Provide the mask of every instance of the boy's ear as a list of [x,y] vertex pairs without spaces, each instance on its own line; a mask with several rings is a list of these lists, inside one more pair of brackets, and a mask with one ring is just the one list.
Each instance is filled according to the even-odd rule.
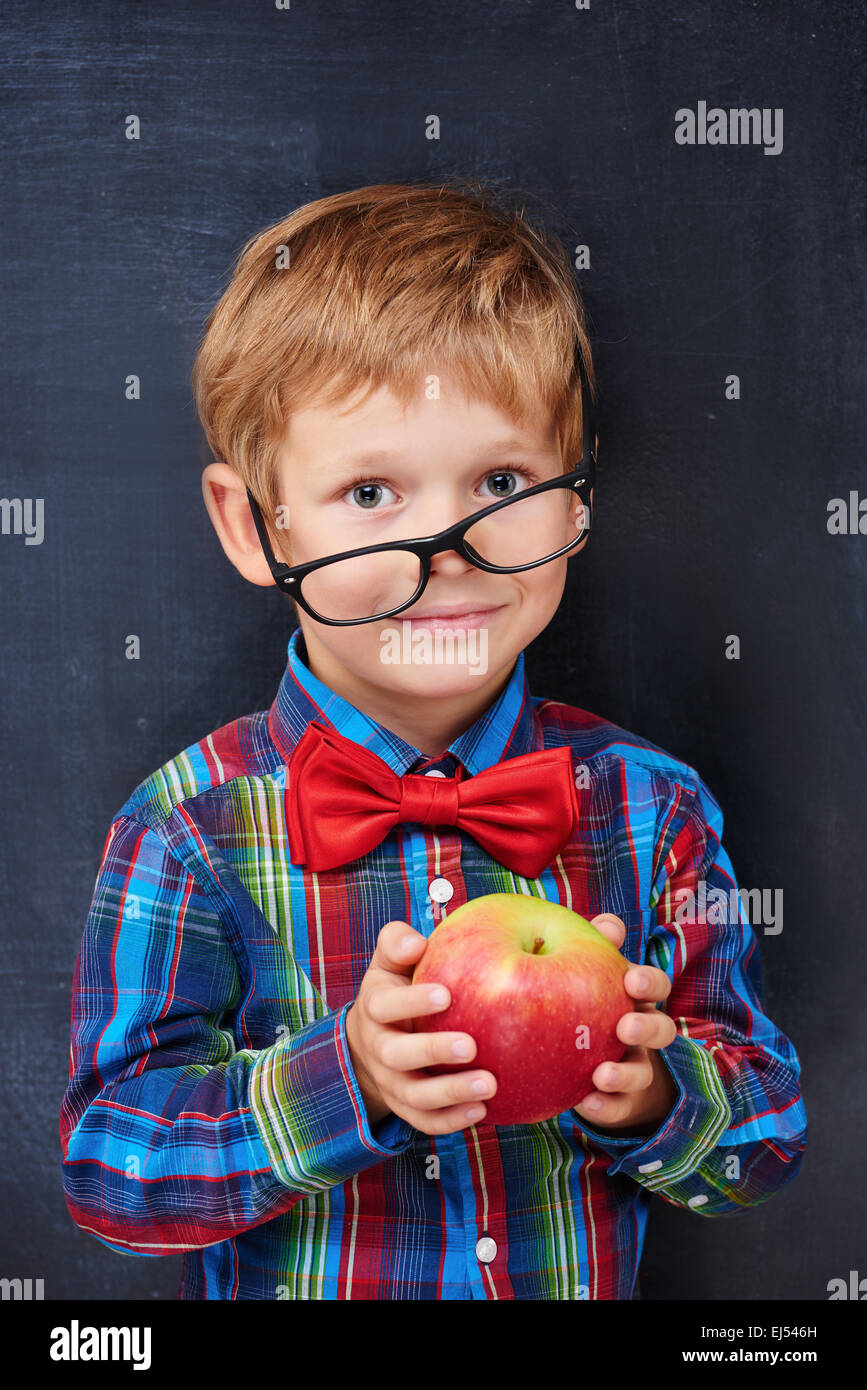
[[205,505],[225,553],[237,570],[249,581],[259,586],[272,586],[274,581],[258,535],[243,481],[231,467],[223,462],[213,462],[202,471],[202,489]]

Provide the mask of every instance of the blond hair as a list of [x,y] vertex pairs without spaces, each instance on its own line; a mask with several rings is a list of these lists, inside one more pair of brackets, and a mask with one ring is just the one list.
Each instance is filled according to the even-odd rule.
[[489,186],[463,179],[459,182],[377,184],[308,202],[251,238],[240,252],[229,284],[207,319],[192,371],[193,397],[211,450],[235,470],[269,519],[279,505],[276,455],[293,411],[314,403],[331,405],[368,384],[366,395],[386,384],[405,405],[418,395],[434,361],[446,369],[466,395],[496,404],[517,421],[538,402],[554,413],[565,471],[581,457],[581,361],[595,400],[596,389],[585,309],[562,243],[544,229],[531,225],[524,210],[499,205]]

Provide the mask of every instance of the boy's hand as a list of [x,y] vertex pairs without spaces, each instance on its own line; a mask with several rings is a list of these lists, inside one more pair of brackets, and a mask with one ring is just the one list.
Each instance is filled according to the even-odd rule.
[[[669,1046],[678,1033],[671,1017],[654,1007],[654,1001],[667,999],[672,984],[663,970],[643,964],[631,968],[623,978],[627,994],[639,1001],[636,1012],[627,1013],[618,1022],[616,1033],[621,1042],[632,1044],[619,1063],[603,1062],[594,1071],[592,1081],[597,1089],[588,1093],[574,1109],[595,1129],[610,1129],[614,1133],[630,1132],[651,1134],[673,1107],[678,1091],[676,1083],[659,1055],[659,1049]],[[625,938],[626,928],[622,920],[613,914],[603,914],[590,920],[619,950]],[[592,1107],[590,1101],[599,1101],[598,1109]]]
[[[442,1011],[451,1002],[447,989],[444,1003],[431,1003],[432,984],[411,985],[412,974],[427,945],[427,938],[403,921],[385,923],[379,933],[375,952],[362,980],[357,997],[346,1016],[346,1033],[354,1066],[372,1125],[376,1125],[391,1111],[425,1134],[449,1134],[482,1120],[486,1109],[472,1089],[479,1080],[485,1083],[485,1095],[492,1096],[498,1087],[490,1071],[470,1070],[430,1077],[421,1069],[425,1066],[470,1060],[476,1053],[475,1040],[463,1032],[413,1032],[408,1019]],[[460,1059],[451,1050],[457,1041],[468,1045]]]

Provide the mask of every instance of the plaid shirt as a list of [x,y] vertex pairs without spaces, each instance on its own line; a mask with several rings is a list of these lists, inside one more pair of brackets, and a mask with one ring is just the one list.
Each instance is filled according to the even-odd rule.
[[[182,1255],[180,1299],[630,1299],[634,1294],[651,1194],[708,1218],[763,1203],[798,1172],[807,1134],[797,1052],[763,1011],[760,958],[721,839],[721,809],[695,770],[649,742],[583,709],[530,695],[521,652],[501,696],[438,758],[429,758],[331,691],[311,673],[300,629],[289,640],[287,667],[271,708],[237,719],[181,752],[139,785],[115,816],[107,837],[74,972],[69,1083],[61,1109],[62,1182],[73,1220],[110,1249],[129,1255]],[[481,1123],[447,1135],[427,1136],[393,1113],[371,1127],[347,1046],[346,1018],[385,922],[399,918],[428,936],[443,914],[480,895],[501,892],[537,895],[591,917],[605,910],[626,922],[625,958],[659,966],[673,982],[666,1006],[678,1033],[661,1055],[678,1088],[673,1108],[652,1133],[630,1137],[596,1131],[571,1108],[540,1124],[500,1126]],[[314,717],[379,755],[396,772],[476,773],[506,758],[566,744],[572,748],[581,827],[537,880],[508,871],[455,827],[399,823],[369,855],[323,873],[300,869],[288,859],[284,797],[293,748]],[[702,885],[725,892],[731,907],[678,919],[676,908]]]

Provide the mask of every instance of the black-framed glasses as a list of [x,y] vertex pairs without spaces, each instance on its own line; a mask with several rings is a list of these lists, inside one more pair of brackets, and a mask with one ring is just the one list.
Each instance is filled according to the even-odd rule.
[[[452,549],[473,565],[491,573],[512,573],[530,569],[573,552],[589,533],[591,517],[589,495],[595,480],[595,418],[586,379],[582,376],[583,453],[580,463],[570,471],[492,504],[432,536],[386,542],[337,553],[292,567],[276,560],[260,509],[248,487],[247,494],[257,531],[276,585],[317,622],[337,626],[367,623],[396,615],[416,603],[428,583],[432,556]],[[581,530],[570,536],[571,498],[575,493],[580,499]],[[566,500],[561,495],[565,489],[571,496]],[[489,473],[516,471],[506,468]]]

